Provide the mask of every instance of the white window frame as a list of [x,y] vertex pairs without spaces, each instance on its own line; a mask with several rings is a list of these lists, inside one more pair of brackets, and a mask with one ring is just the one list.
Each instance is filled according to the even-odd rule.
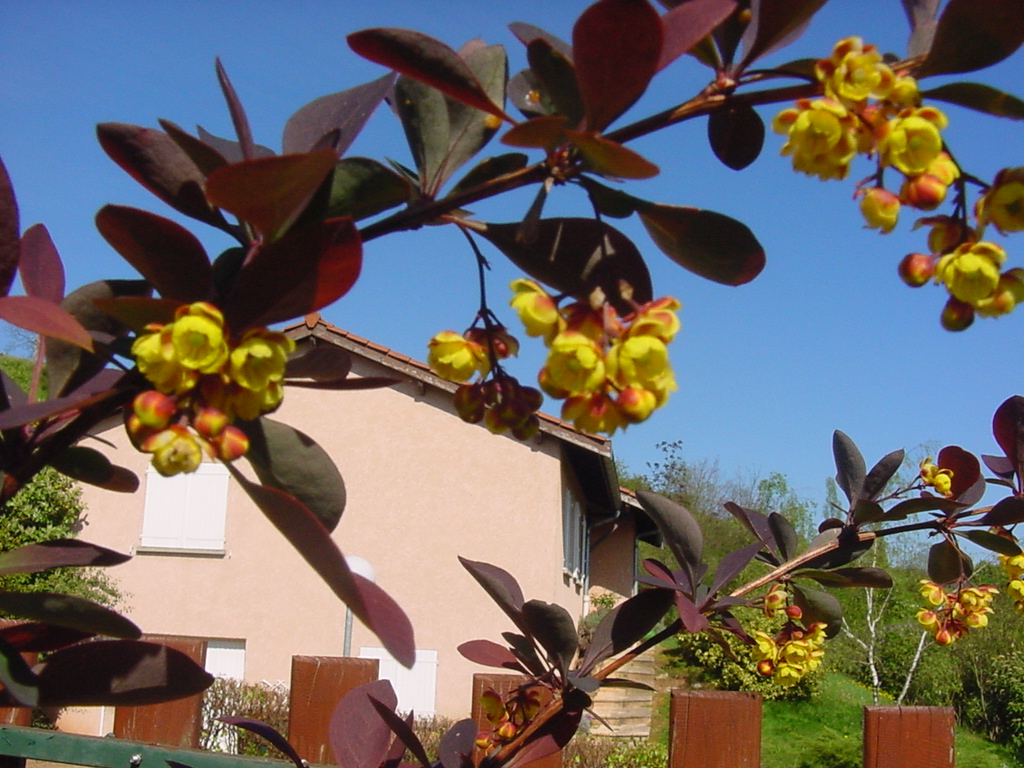
[[589,530],[587,524],[584,505],[579,494],[570,479],[566,477],[563,482],[562,507],[563,551],[563,572],[579,584],[585,585],[589,582],[590,552]]
[[137,552],[221,556],[225,554],[225,536],[229,472],[221,463],[203,462],[194,473],[184,473],[169,477],[162,476],[151,467],[147,471],[143,527]]

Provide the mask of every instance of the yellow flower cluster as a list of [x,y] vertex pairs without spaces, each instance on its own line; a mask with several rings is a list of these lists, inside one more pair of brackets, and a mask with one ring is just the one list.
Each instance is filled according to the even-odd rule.
[[490,731],[479,731],[476,741],[477,746],[485,750],[489,750],[496,746],[510,742],[535,718],[541,707],[541,688],[537,685],[520,688],[513,692],[507,701],[503,701],[500,695],[492,690],[485,691],[481,697],[481,707],[488,723],[491,727]]
[[548,348],[548,356],[538,378],[543,391],[554,398],[564,400],[561,416],[581,430],[609,434],[632,423],[644,421],[657,408],[663,405],[677,387],[669,360],[668,345],[679,330],[679,302],[672,298],[663,298],[636,307],[633,313],[623,319],[607,304],[597,311],[584,302],[573,302],[563,307],[539,285],[531,280],[522,279],[512,282],[513,297],[511,301],[529,335],[543,338]]
[[1000,565],[1009,578],[1009,582],[1007,586],[1007,593],[1014,601],[1014,608],[1019,612],[1024,613],[1024,554],[1010,557],[1005,555],[999,555]]
[[919,477],[925,485],[933,488],[939,494],[949,499],[952,495],[952,486],[953,470],[946,468],[940,468],[933,462],[932,457],[926,457],[920,464]]
[[804,629],[792,623],[787,624],[779,634],[774,637],[763,631],[754,631],[752,635],[755,644],[753,652],[757,665],[757,672],[765,677],[771,677],[775,683],[784,686],[794,685],[806,674],[819,668],[824,652],[825,632],[826,624],[817,622]]
[[928,580],[921,580],[921,595],[933,608],[923,608],[918,611],[917,618],[920,625],[932,634],[938,645],[950,645],[968,633],[970,629],[984,628],[988,623],[988,615],[993,612],[990,606],[994,596],[998,591],[995,587],[988,585],[976,587],[961,587],[955,592],[949,593],[940,585]]
[[131,347],[139,370],[155,388],[138,395],[126,423],[130,437],[139,449],[153,454],[153,466],[164,475],[195,471],[204,455],[229,461],[245,454],[249,443],[242,432],[231,424],[237,418],[251,420],[278,407],[283,396],[283,378],[288,355],[294,350],[294,342],[285,335],[262,328],[249,329],[238,340],[231,337],[218,308],[204,301],[178,307],[173,323],[148,325]]

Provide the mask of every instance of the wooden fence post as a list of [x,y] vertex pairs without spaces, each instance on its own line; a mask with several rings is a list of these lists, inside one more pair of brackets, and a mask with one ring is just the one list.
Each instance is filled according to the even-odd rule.
[[954,711],[953,707],[881,706],[864,706],[864,768],[954,768]]
[[676,689],[671,691],[669,762],[669,768],[760,768],[762,710],[760,694],[743,692]]
[[[486,690],[492,690],[504,697],[529,680],[525,676],[512,674],[475,673],[473,679],[471,717],[477,724],[478,731],[490,730],[491,726],[488,722],[481,706],[481,697]],[[531,768],[562,768],[562,752],[558,751],[529,764]],[[482,749],[476,748],[474,752],[474,762],[479,762],[483,755]],[[542,698],[542,704],[546,704],[552,698],[546,688],[542,690],[548,695]]]
[[334,755],[329,743],[329,727],[331,717],[338,702],[348,693],[357,686],[378,680],[379,660],[347,657],[292,656],[289,708],[288,740],[304,760],[311,764],[334,764]]
[[[197,748],[200,742],[202,725],[202,693],[186,698],[159,704],[130,707],[116,707],[113,731],[116,738],[154,743],[168,746]],[[205,639],[180,636],[143,635],[141,639],[162,644],[186,654],[201,667],[205,666],[207,644]]]

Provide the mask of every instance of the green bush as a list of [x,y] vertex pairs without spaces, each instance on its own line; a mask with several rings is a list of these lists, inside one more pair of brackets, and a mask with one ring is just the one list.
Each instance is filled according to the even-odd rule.
[[569,743],[563,753],[563,768],[664,768],[668,762],[668,748],[662,744],[640,739],[624,739],[613,737],[579,736]]
[[218,718],[226,716],[239,716],[251,718],[267,723],[286,736],[288,727],[289,691],[284,684],[248,683],[232,678],[218,677],[213,684],[204,694],[202,711],[203,725],[200,745],[202,749],[246,756],[281,758],[285,756],[263,739],[253,733],[219,722]]

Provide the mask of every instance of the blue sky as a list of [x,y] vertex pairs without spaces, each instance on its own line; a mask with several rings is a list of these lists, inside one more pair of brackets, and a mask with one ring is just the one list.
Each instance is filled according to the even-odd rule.
[[[635,222],[614,222],[636,240],[651,265],[656,295],[674,294],[683,304],[683,329],[671,349],[679,386],[666,409],[614,439],[615,455],[636,472],[660,458],[659,442],[680,440],[687,459],[718,459],[724,474],[783,471],[800,493],[820,500],[831,465],[831,431],[841,428],[857,441],[869,462],[900,446],[911,450],[921,443],[958,444],[979,453],[996,451],[990,428],[992,412],[1005,398],[1021,392],[1021,315],[979,321],[964,334],[948,334],[937,323],[945,293],[934,285],[912,291],[898,280],[895,268],[902,254],[924,248],[924,232],[910,232],[914,216],[905,214],[896,233],[885,237],[864,229],[852,197],[854,182],[872,172],[868,161],[859,161],[846,182],[823,182],[794,173],[779,154],[782,138],[769,133],[762,156],[748,169],[735,173],[713,159],[701,119],[631,144],[663,168],[660,177],[626,187],[634,194],[661,202],[709,208],[739,218],[751,227],[768,251],[768,266],[756,282],[740,288],[720,287],[685,272],[662,256]],[[485,3],[458,0],[294,2],[200,0],[6,0],[0,7],[0,151],[17,191],[24,226],[45,222],[66,262],[69,287],[100,278],[132,276],[132,271],[96,233],[92,216],[105,202],[133,205],[178,218],[107,159],[95,140],[95,123],[118,121],[156,127],[158,117],[227,136],[232,130],[214,75],[213,58],[220,56],[250,116],[257,141],[279,150],[282,127],[291,113],[314,98],[377,78],[384,70],[352,54],[344,35],[370,25],[417,28],[456,47],[476,36],[508,46],[514,72],[525,64],[523,49],[504,26],[510,21],[530,21],[568,40],[573,20],[588,3],[571,0],[489,0]],[[353,291],[323,315],[338,326],[422,360],[433,332],[468,327],[477,306],[473,257],[456,231],[427,228],[368,243],[362,279]],[[764,63],[827,55],[836,39],[856,34],[896,54],[903,53],[908,29],[898,0],[831,0],[802,39]],[[989,118],[950,106],[947,139],[967,170],[987,180],[1002,166],[1024,165],[1024,124]],[[703,86],[708,72],[686,57],[659,75],[650,91],[617,125],[685,99]],[[409,153],[396,119],[382,107],[348,154],[409,161]],[[487,246],[492,268],[488,290],[494,308],[514,328],[504,295],[516,271]],[[479,204],[473,212],[484,221],[510,221],[523,216],[533,191]],[[1018,92],[1024,59],[1018,54],[994,68],[953,79],[978,80]],[[585,202],[575,190],[560,190],[547,212],[587,216]],[[532,379],[543,358],[539,345],[524,338],[522,361],[511,369],[526,381]],[[181,218],[214,255],[229,244],[222,236]],[[1004,241],[1012,265],[1024,266],[1024,237]],[[778,110],[762,110],[766,122]]]

